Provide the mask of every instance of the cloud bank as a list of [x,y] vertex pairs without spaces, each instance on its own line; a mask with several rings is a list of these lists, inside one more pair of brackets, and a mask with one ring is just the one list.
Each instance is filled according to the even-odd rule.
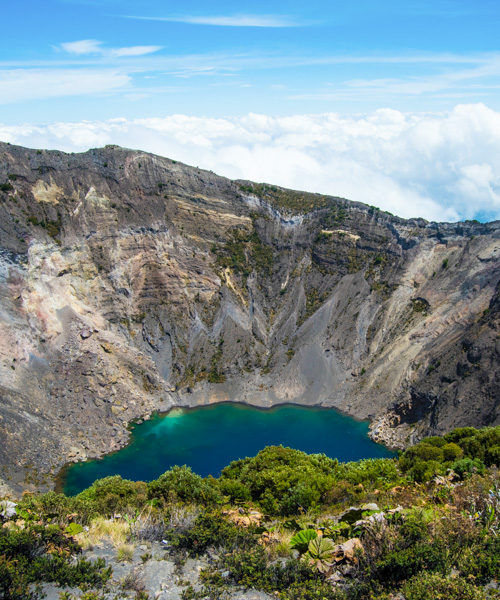
[[11,126],[0,125],[0,140],[31,147],[78,151],[111,143],[156,153],[230,177],[272,183],[292,188],[341,196],[374,205],[403,217],[423,217],[429,220],[500,219],[500,114],[481,104],[457,105],[451,112],[440,114],[410,114],[383,108],[366,115],[342,116],[337,114],[303,115],[280,117],[252,114],[235,118],[218,119],[174,115],[161,118],[135,119],[116,119],[100,122],[58,123],[42,126],[28,124]]

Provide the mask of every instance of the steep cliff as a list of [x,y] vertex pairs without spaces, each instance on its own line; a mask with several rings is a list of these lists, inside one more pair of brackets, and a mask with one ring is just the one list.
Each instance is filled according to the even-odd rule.
[[120,447],[128,437],[126,423],[171,406],[234,400],[265,406],[287,402],[333,406],[356,417],[373,421],[373,437],[394,444],[405,444],[411,435],[445,431],[455,426],[499,423],[500,357],[500,223],[429,223],[422,219],[403,220],[361,203],[243,181],[233,181],[165,158],[113,146],[78,154],[31,150],[0,143],[0,461],[5,473],[52,473],[67,460],[95,456]]

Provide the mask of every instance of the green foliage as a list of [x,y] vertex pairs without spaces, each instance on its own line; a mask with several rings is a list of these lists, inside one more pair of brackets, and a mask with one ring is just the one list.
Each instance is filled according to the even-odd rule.
[[10,192],[14,190],[14,187],[9,182],[5,182],[7,183],[0,184],[0,191],[5,192]]
[[272,246],[264,244],[255,228],[250,233],[245,230],[236,228],[231,231],[231,238],[220,248],[213,246],[212,251],[217,257],[217,264],[223,268],[229,268],[233,271],[242,274],[244,281],[255,268],[260,275],[271,275],[274,262],[274,252]]
[[309,542],[309,543],[307,552],[303,555],[302,560],[315,571],[324,574],[331,568],[334,555],[335,544],[330,539],[322,537],[317,537]]
[[241,185],[240,188],[243,192],[251,193],[280,209],[286,209],[288,213],[297,214],[303,214],[324,208],[329,208],[336,205],[338,201],[334,198],[317,194],[291,190],[271,185],[263,184],[252,184],[250,185]]
[[456,443],[451,442],[446,444],[442,447],[443,457],[444,462],[455,461],[461,458],[463,454],[463,450]]
[[230,550],[235,547],[240,547],[248,545],[253,536],[250,532],[244,530],[229,522],[218,512],[206,512],[197,517],[193,527],[185,531],[172,530],[166,535],[174,548],[185,550],[192,556],[198,555],[202,553],[209,547],[224,547]]
[[398,468],[397,461],[390,459],[366,459],[354,462],[342,463],[337,463],[334,470],[336,480],[343,480],[355,485],[372,486],[382,488],[386,487],[391,484],[395,484],[399,482],[401,478]]
[[155,480],[149,483],[147,487],[147,492],[150,499],[162,499],[169,502],[175,502],[196,503],[208,505],[216,503],[221,497],[215,480],[205,479],[194,473],[189,466],[174,466]]
[[484,472],[484,466],[500,465],[500,427],[490,427],[479,430],[470,427],[456,429],[441,438],[435,437],[426,438],[416,445],[405,451],[400,458],[399,463],[402,470],[411,479],[418,482],[427,481],[437,474],[444,474],[447,468],[451,468],[461,477],[473,471]]
[[42,495],[29,495],[25,497],[18,503],[18,511],[27,511],[37,516],[36,519],[44,523],[55,523],[61,525],[67,522],[70,514],[72,520],[83,525],[87,525],[92,515],[96,514],[96,507],[87,499],[71,497],[51,491]]
[[447,570],[447,556],[446,549],[439,545],[420,542],[405,548],[398,548],[387,553],[376,565],[379,579],[387,583],[395,585],[416,575],[422,571],[437,571],[444,574]]
[[[201,575],[205,584],[199,592],[195,592],[192,588],[183,596],[184,600],[208,598],[213,599],[224,597],[224,592],[230,593],[230,584],[259,590],[272,594],[278,591],[280,598],[302,600],[313,599],[324,600],[339,597],[332,594],[332,586],[324,583],[323,579],[306,565],[298,561],[293,560],[271,563],[265,550],[261,546],[239,549],[231,553],[226,553],[213,568]],[[225,579],[221,578],[220,571],[226,571],[229,576]]]
[[0,558],[0,597],[4,600],[35,600],[40,598],[39,590],[35,589],[30,589],[31,585],[30,579],[18,567],[17,559],[7,559],[3,554]]
[[298,550],[300,554],[304,554],[308,550],[310,542],[318,537],[316,530],[312,529],[299,530],[290,541],[290,545],[292,549]]
[[80,552],[78,545],[70,538],[66,537],[58,526],[30,525],[27,529],[17,530],[0,529],[0,598],[30,599],[39,597],[36,592],[30,592],[29,585],[41,582],[53,582],[60,586],[79,586],[85,584],[95,587],[102,587],[111,577],[112,569],[106,568],[104,559],[99,559],[93,563],[85,559],[72,560],[72,555]]
[[423,572],[415,576],[402,587],[402,593],[407,600],[428,600],[432,598],[434,600],[486,600],[486,594],[471,583],[460,577],[453,578],[447,577],[437,574],[431,574]]
[[483,462],[479,459],[473,459],[468,458],[464,459],[461,459],[453,463],[451,469],[462,479],[474,473],[484,474],[486,468]]
[[319,503],[334,482],[333,471],[338,462],[323,455],[308,455],[303,452],[280,446],[272,446],[264,449],[256,457],[239,460],[232,463],[222,471],[221,481],[229,479],[238,480],[245,485],[250,492],[252,500],[259,502],[264,511],[269,514],[294,514],[300,510],[305,510]]
[[[174,559],[202,554],[215,547],[217,556],[202,575],[202,589],[188,588],[183,598],[216,600],[232,595],[238,585],[274,594],[282,600],[386,600],[401,592],[407,600],[486,598],[482,586],[500,577],[500,486],[495,466],[500,454],[500,428],[460,428],[443,437],[431,436],[403,453],[399,460],[379,459],[342,463],[320,454],[312,455],[279,446],[266,448],[254,457],[235,461],[224,469],[219,479],[199,477],[187,467],[174,467],[149,484],[127,481],[118,476],[102,479],[74,499],[53,493],[29,496],[21,501],[9,527],[0,528],[0,598],[30,600],[38,598],[37,582],[53,581],[59,585],[102,587],[111,574],[103,563],[69,559],[81,551],[72,536],[94,515],[108,516],[117,510],[130,515],[129,524],[150,510],[171,524],[161,528],[161,539],[168,538]],[[335,588],[325,579],[333,566],[333,545],[360,536],[363,549],[351,564],[351,577]],[[258,527],[243,528],[213,506],[228,502],[247,503],[246,511],[258,504],[269,517]],[[427,483],[451,467],[463,481],[442,480],[428,485],[415,485],[411,480]],[[362,503],[375,501],[384,511],[375,519]],[[88,592],[90,598],[104,598],[104,592]],[[299,550],[300,558],[290,558],[290,549]],[[23,518],[25,529],[20,529],[13,521]],[[304,514],[308,515],[284,519],[280,515]],[[405,508],[390,511],[399,504]]]
[[250,491],[246,485],[237,480],[223,479],[219,481],[219,489],[223,496],[227,497],[231,503],[238,502],[247,501],[251,500],[251,495]]
[[78,535],[80,533],[84,531],[84,528],[80,525],[76,523],[72,523],[66,527],[64,531],[69,535],[72,536]]
[[143,482],[136,482],[123,479],[118,475],[114,475],[98,480],[89,488],[79,494],[76,499],[88,502],[93,506],[96,513],[107,516],[112,516],[116,512],[124,512],[130,507],[140,507],[144,506],[147,500],[148,486]]

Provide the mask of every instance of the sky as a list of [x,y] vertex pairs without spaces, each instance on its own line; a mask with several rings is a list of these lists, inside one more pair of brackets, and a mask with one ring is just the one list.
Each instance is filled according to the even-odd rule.
[[79,151],[111,143],[150,151],[234,178],[242,178],[335,195],[365,202],[404,217],[423,217],[429,220],[500,219],[500,5],[492,0],[367,0],[251,1],[188,1],[183,4],[157,0],[43,0],[18,0],[2,6],[2,35],[0,39],[0,140],[27,146]]

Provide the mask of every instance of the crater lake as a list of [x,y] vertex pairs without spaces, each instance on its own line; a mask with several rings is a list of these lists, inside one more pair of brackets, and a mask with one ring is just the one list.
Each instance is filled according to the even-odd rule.
[[210,475],[218,477],[222,469],[232,461],[242,458],[254,456],[266,446],[281,445],[310,453],[322,453],[341,462],[354,461],[365,458],[385,458],[395,456],[393,452],[371,440],[368,436],[368,423],[357,421],[332,409],[306,407],[294,405],[282,405],[269,409],[262,409],[235,403],[222,403],[198,408],[176,408],[165,414],[154,415],[151,419],[135,426],[131,433],[130,443],[125,447],[100,459],[72,464],[64,468],[60,475],[59,488],[68,495],[75,495],[90,486],[96,480],[111,475],[120,475],[126,479],[148,481],[155,479],[174,465],[188,465],[196,473],[204,477]]

